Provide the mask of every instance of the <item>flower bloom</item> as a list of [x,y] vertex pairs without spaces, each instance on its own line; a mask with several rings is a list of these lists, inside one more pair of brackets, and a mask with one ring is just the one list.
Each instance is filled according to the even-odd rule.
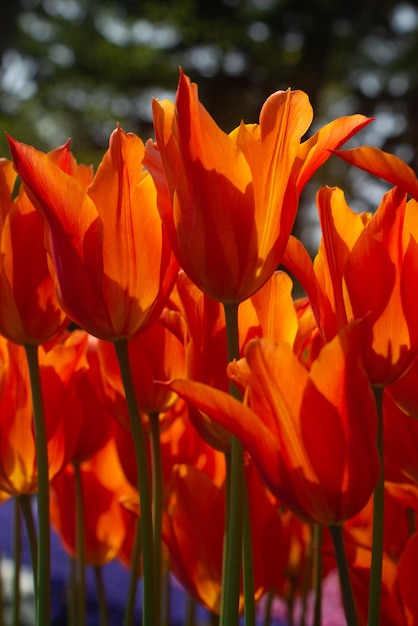
[[325,187],[319,190],[317,200],[320,222],[323,235],[318,254],[313,265],[301,245],[292,240],[284,262],[299,279],[308,293],[319,325],[326,340],[331,339],[348,320],[364,318],[367,333],[364,338],[363,351],[364,362],[371,382],[376,385],[390,385],[406,372],[417,354],[418,336],[416,321],[418,313],[418,301],[410,287],[418,269],[418,229],[414,218],[418,206],[414,198],[407,202],[406,193],[395,187],[384,196],[375,214],[356,214],[347,204],[341,189]]
[[[86,564],[94,566],[103,565],[116,557],[124,541],[131,522],[131,515],[120,502],[135,493],[122,472],[114,442],[110,441],[88,460],[79,465],[84,517],[84,547]],[[73,465],[68,465],[52,480],[51,499],[51,518],[53,526],[60,536],[66,550],[72,557],[76,556],[76,498],[75,471]]]
[[333,340],[324,346],[308,371],[295,355],[287,342],[253,339],[247,346],[244,359],[229,365],[229,372],[233,380],[245,388],[249,406],[236,401],[227,394],[193,381],[172,381],[171,386],[179,394],[237,436],[249,452],[271,492],[292,511],[303,519],[325,525],[338,524],[358,513],[368,500],[376,484],[380,472],[376,446],[377,418],[374,401],[366,372],[362,366],[360,344],[362,325],[358,321],[344,327]]
[[181,266],[196,285],[209,296],[221,302],[241,302],[257,291],[279,265],[296,216],[299,195],[309,178],[329,156],[329,150],[339,146],[371,120],[359,115],[337,119],[321,129],[308,140],[301,144],[301,139],[312,123],[313,113],[307,95],[301,91],[278,91],[267,99],[261,110],[259,124],[243,124],[227,135],[220,129],[198,100],[197,88],[181,71],[175,105],[169,101],[153,102],[154,125],[157,143],[147,143],[145,164],[153,176],[159,191],[159,208],[174,252]]
[[385,152],[378,148],[367,146],[363,146],[354,149],[337,151],[336,154],[346,161],[378,177],[380,177],[406,192],[418,201],[418,180],[414,172],[403,160],[396,156]]
[[[195,467],[184,464],[178,464],[172,470],[172,489],[163,521],[163,536],[169,551],[172,571],[192,596],[212,612],[219,614],[221,601],[222,577],[222,561],[225,509],[225,482],[219,485],[212,481],[207,474]],[[254,553],[254,581],[256,602],[263,593],[274,586],[278,578],[278,572],[282,572],[287,565],[289,543],[287,535],[282,529],[282,520],[275,502],[264,486],[253,463],[247,461],[246,474],[251,515],[251,528]],[[189,515],[192,506],[193,515]]]
[[[174,404],[177,398],[176,394],[168,389],[156,384],[155,381],[163,381],[184,375],[184,347],[180,340],[157,319],[152,325],[131,340],[128,348],[132,370],[132,374],[140,411],[144,414],[156,414],[165,412]],[[125,396],[115,351],[109,342],[98,341],[98,352],[100,364],[105,381],[118,396]]]
[[57,301],[53,280],[49,272],[44,242],[44,223],[21,185],[17,197],[12,200],[13,190],[17,175],[10,160],[0,158],[0,333],[12,342],[22,345],[29,344],[42,344],[52,339],[68,323],[68,319]]
[[93,335],[108,340],[132,337],[158,317],[174,281],[177,269],[156,205],[156,190],[151,177],[142,168],[145,146],[135,134],[125,132],[118,127],[111,135],[109,147],[100,164],[92,183],[86,189],[44,154],[31,147],[8,138],[16,169],[34,198],[47,223],[48,249],[59,300],[64,310],[73,321]]
[[[30,494],[37,492],[38,479],[35,440],[33,425],[33,412],[29,376],[24,348],[0,337],[0,488],[11,495]],[[77,330],[64,340],[55,344],[47,350],[41,345],[39,353],[41,384],[44,392],[46,433],[48,445],[48,460],[49,478],[52,479],[67,464],[73,453],[79,429],[68,419],[63,418],[64,408],[72,393],[71,386],[78,375],[86,366],[85,355],[85,335]]]

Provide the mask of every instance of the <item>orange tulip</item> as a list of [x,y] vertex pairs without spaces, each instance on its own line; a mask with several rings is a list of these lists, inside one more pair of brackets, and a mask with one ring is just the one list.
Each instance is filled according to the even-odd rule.
[[325,525],[338,524],[356,514],[365,504],[373,491],[379,475],[379,464],[376,447],[377,419],[374,401],[367,375],[362,365],[360,351],[361,325],[351,322],[334,339],[323,347],[308,372],[285,342],[274,343],[267,340],[252,340],[246,348],[244,360],[229,365],[231,377],[246,389],[249,406],[243,405],[226,394],[201,384],[190,381],[172,381],[171,386],[179,394],[237,436],[249,452],[272,493],[301,518]]
[[162,458],[164,482],[168,493],[171,489],[172,468],[179,464],[186,464],[206,473],[215,485],[221,485],[225,478],[225,455],[207,444],[194,427],[189,418],[189,405],[182,399],[178,399],[177,403],[168,413],[174,412],[175,416],[170,425],[161,432],[161,454]]
[[418,346],[418,333],[416,323],[418,312],[418,302],[410,288],[411,282],[418,269],[418,228],[413,223],[413,216],[418,208],[415,200],[406,201],[406,194],[395,187],[386,194],[375,214],[356,214],[346,203],[343,192],[337,188],[321,188],[318,193],[317,200],[323,237],[313,268],[301,246],[293,240],[290,244],[285,262],[300,280],[309,294],[317,320],[325,338],[329,340],[349,320],[363,318],[368,329],[364,339],[363,359],[371,381],[375,385],[390,385],[407,371],[416,355]]
[[385,392],[383,404],[385,453],[386,458],[401,472],[403,476],[418,483],[418,420],[405,413],[395,403],[391,395]]
[[[371,554],[370,548],[353,542],[346,533],[344,537],[351,582],[357,611],[359,626],[367,626]],[[382,568],[382,586],[380,606],[381,614],[381,624],[388,626],[405,626],[403,608],[400,593],[396,564],[384,552]]]
[[[85,563],[89,565],[98,566],[108,562],[116,557],[124,542],[127,531],[131,524],[131,515],[121,503],[122,499],[132,494],[133,490],[123,475],[117,455],[114,443],[110,441],[88,461],[79,466],[83,502]],[[75,528],[76,524],[75,503],[75,472],[73,466],[69,465],[52,481],[51,496],[51,520],[55,529],[59,534],[68,553],[74,556],[76,552]]]
[[[227,346],[225,316],[222,305],[204,294],[187,276],[184,272],[180,270],[173,295],[177,295],[175,303],[173,298],[163,313],[164,321],[176,332],[180,328],[186,348],[186,377],[207,384],[224,391],[229,391],[229,383],[226,366],[227,362]],[[297,341],[297,349],[302,350],[304,345],[302,334],[312,332],[312,328],[306,321],[306,330],[300,333],[298,327],[298,315],[292,299],[292,282],[289,276],[283,272],[275,272],[257,293],[240,305],[238,314],[239,320],[239,341],[242,354],[246,344],[251,338],[263,336],[276,340],[283,339],[292,344]],[[224,451],[230,446],[230,433],[217,423],[190,407],[189,412],[190,418],[200,434],[210,445]]]
[[55,294],[54,285],[48,268],[46,251],[44,245],[44,226],[43,221],[21,186],[16,198],[12,200],[13,188],[17,177],[12,162],[0,158],[0,333],[11,341],[20,344],[41,344],[50,340],[68,324],[68,319],[60,307]]
[[415,533],[411,538],[398,564],[397,573],[399,582],[400,592],[406,616],[406,622],[407,626],[415,626],[418,621],[418,596],[416,592],[416,567],[418,556],[418,533]]
[[[164,381],[174,377],[181,377],[184,373],[184,347],[177,337],[166,328],[160,321],[156,320],[152,325],[130,341],[128,348],[132,370],[133,379],[140,410],[145,414],[160,413],[168,410],[174,403],[177,397],[175,393],[168,389],[154,383],[157,381]],[[99,341],[98,346],[98,353],[103,375],[110,387],[120,395],[124,396],[124,391],[115,350],[109,342]]]
[[[193,467],[184,464],[175,466],[172,477],[173,490],[167,512],[164,516],[163,536],[169,551],[172,571],[189,592],[201,603],[215,613],[219,613],[222,583],[222,561],[225,507],[225,483],[219,486],[212,482],[207,474]],[[265,488],[253,464],[248,462],[246,470],[251,516],[252,539],[254,550],[254,564],[255,598],[259,599],[263,593],[274,585],[280,571],[286,566],[288,553],[287,536],[283,542],[281,518],[270,495]],[[189,515],[192,508],[194,515]]]
[[[2,373],[0,396],[0,488],[13,495],[36,493],[37,488],[37,478],[36,455],[30,385],[24,348],[0,338],[0,366]],[[53,478],[66,464],[72,455],[79,429],[63,417],[63,407],[67,401],[72,379],[80,368],[85,368],[84,353],[84,334],[75,332],[62,343],[58,343],[48,350],[41,347],[39,353],[41,381],[45,399],[45,414],[46,434],[48,445],[48,457],[49,479]]]
[[418,200],[418,180],[414,172],[403,160],[396,156],[385,152],[378,148],[374,147],[363,146],[358,148],[336,151],[335,153],[344,160],[366,171],[391,183]]
[[172,287],[177,270],[156,206],[156,191],[152,179],[142,168],[144,145],[136,135],[122,131],[119,127],[111,134],[109,147],[97,171],[92,184],[86,189],[44,154],[11,138],[9,142],[16,169],[33,196],[47,223],[48,247],[59,301],[70,318],[93,335],[109,340],[132,337],[157,318]]
[[418,361],[415,361],[412,367],[400,378],[386,390],[386,391],[400,408],[407,414],[416,419],[418,418],[418,398],[416,393],[418,384]]
[[85,350],[86,368],[81,371],[71,382],[63,409],[63,417],[77,433],[75,445],[71,455],[71,461],[80,463],[89,459],[113,437],[115,425],[114,406],[113,398],[108,395],[99,362],[97,346],[99,340],[86,333],[85,338],[86,343]]
[[148,143],[145,164],[153,176],[159,191],[159,208],[174,252],[180,264],[194,283],[209,296],[221,302],[241,302],[257,291],[279,265],[296,216],[299,195],[307,181],[330,154],[329,150],[341,145],[371,120],[359,115],[337,119],[321,129],[305,142],[300,141],[312,122],[312,108],[306,94],[300,91],[278,91],[268,98],[261,111],[259,124],[242,124],[228,135],[222,132],[198,100],[197,88],[181,71],[175,103],[153,101],[154,124],[157,144]]

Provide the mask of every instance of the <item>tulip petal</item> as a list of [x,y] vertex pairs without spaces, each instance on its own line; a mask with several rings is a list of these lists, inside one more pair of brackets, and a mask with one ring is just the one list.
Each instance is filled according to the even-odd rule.
[[360,147],[348,150],[336,151],[335,154],[346,161],[401,188],[402,190],[418,200],[418,180],[413,170],[400,158],[374,147]]
[[338,148],[352,137],[357,132],[373,120],[362,115],[353,115],[339,118],[324,126],[309,139],[301,144],[298,151],[298,160],[301,164],[297,180],[298,189],[300,193],[308,180],[313,174],[329,157],[330,151]]
[[[249,450],[254,458],[270,469],[271,473],[275,473],[277,453],[277,445],[274,435],[271,431],[249,407],[235,399],[227,393],[204,384],[193,381],[176,379],[168,384],[177,394],[237,436],[242,442],[245,448]],[[257,439],[257,445],[253,444]]]
[[84,190],[72,177],[65,173],[46,155],[9,137],[10,149],[18,172],[43,214],[48,224],[49,234],[49,252],[52,259],[58,296],[63,309],[81,326],[89,330],[91,318],[97,320],[97,325],[111,326],[105,307],[98,307],[97,302],[102,300],[102,294],[98,291],[103,282],[102,233],[102,226],[93,202],[86,194]]

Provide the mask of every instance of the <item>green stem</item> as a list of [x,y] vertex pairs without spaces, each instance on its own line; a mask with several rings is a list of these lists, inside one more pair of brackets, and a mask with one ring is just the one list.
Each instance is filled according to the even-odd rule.
[[312,552],[313,564],[313,579],[314,601],[314,617],[313,626],[321,626],[322,620],[322,600],[323,558],[321,549],[322,545],[322,538],[323,530],[320,524],[314,524],[312,532],[313,532],[313,548]]
[[153,512],[154,538],[154,555],[155,577],[155,588],[156,620],[159,625],[161,622],[161,600],[162,578],[162,517],[163,495],[163,480],[161,450],[160,439],[160,427],[159,412],[149,414],[150,428],[151,458],[152,472],[152,490]]
[[49,626],[50,622],[50,521],[49,498],[49,479],[48,454],[46,430],[38,354],[38,345],[28,344],[25,347],[31,386],[37,464],[38,480],[37,500],[38,514],[38,543],[37,576],[36,619],[37,626]]
[[415,512],[412,508],[408,508],[406,513],[407,517],[407,521],[409,532],[409,536],[412,537],[412,536],[415,532],[416,528],[415,519]]
[[[5,605],[5,597],[3,581],[3,577],[1,575],[0,577],[0,626],[5,626],[5,617],[4,613]],[[3,556],[1,552],[0,553],[0,568],[2,569],[3,560]]]
[[125,607],[124,626],[132,626],[134,622],[135,605],[137,586],[141,552],[141,538],[142,532],[141,525],[141,521],[139,517],[136,517],[135,524],[133,546],[131,554],[131,574],[129,584],[127,601]]
[[20,497],[15,497],[13,502],[14,508],[13,514],[14,522],[14,538],[13,542],[14,548],[13,550],[14,554],[14,566],[13,589],[13,598],[12,621],[13,626],[19,626],[20,622],[20,582],[21,560],[22,551],[21,538],[21,519],[18,498]]
[[84,520],[84,505],[83,500],[82,477],[79,463],[73,462],[74,469],[75,491],[75,536],[76,558],[76,608],[77,622],[78,626],[85,626],[86,622],[86,594],[85,571],[85,543]]
[[216,613],[210,612],[209,617],[209,622],[210,626],[219,626],[220,620],[219,616]]
[[270,626],[271,622],[271,617],[273,602],[275,595],[276,592],[275,588],[271,588],[267,594],[263,624],[263,626]]
[[161,624],[163,626],[169,626],[170,622],[171,608],[171,591],[170,576],[169,571],[166,570],[163,576],[162,595],[162,605],[164,608]]
[[[230,449],[225,452],[225,518],[224,522],[223,545],[222,575],[222,582],[226,581],[227,556],[228,552],[229,528],[230,524],[229,520],[230,516],[231,488],[231,453]],[[224,615],[226,610],[225,606],[227,599],[227,595],[222,590],[221,597],[220,616]]]
[[67,622],[68,626],[76,626],[76,563],[74,557],[69,557],[68,561],[69,567],[68,585],[67,592]]
[[306,626],[307,605],[309,592],[311,588],[312,584],[313,552],[313,541],[312,528],[311,530],[311,535],[309,540],[306,545],[305,550],[305,561],[302,584],[301,607],[302,608],[299,626]]
[[[241,556],[243,536],[243,514],[245,481],[244,462],[244,448],[235,436],[231,436],[230,493],[226,550],[224,550],[225,566],[223,570],[225,577],[222,587],[222,598],[221,602],[222,612],[220,619],[220,626],[237,626],[239,621],[239,604],[241,573]],[[224,303],[228,353],[228,362],[239,358],[238,309],[238,303]],[[230,392],[233,397],[241,399],[240,393],[234,385],[230,382]]]
[[376,407],[378,418],[377,447],[380,463],[380,474],[378,482],[374,492],[373,511],[373,531],[371,565],[369,596],[368,619],[368,626],[379,626],[380,622],[380,609],[381,587],[383,560],[383,543],[384,521],[384,470],[383,447],[383,397],[384,389],[381,387],[373,387],[375,397]]
[[333,543],[340,583],[341,592],[342,596],[347,626],[357,626],[358,624],[356,610],[354,602],[346,557],[341,525],[331,525],[329,527]]
[[194,598],[189,594],[187,595],[186,604],[186,611],[185,626],[196,626],[196,602]]
[[[156,626],[155,586],[154,563],[154,548],[150,473],[148,464],[146,438],[139,410],[131,372],[128,350],[128,340],[120,339],[115,342],[116,350],[128,408],[136,458],[138,487],[140,499],[142,543],[143,589],[143,626]],[[132,572],[132,576],[138,577],[138,570]]]
[[250,505],[249,503],[248,492],[244,484],[243,496],[244,500],[243,521],[243,579],[245,619],[245,626],[255,626],[256,620],[255,606],[254,575],[251,528]]
[[31,502],[31,496],[27,494],[21,494],[18,498],[23,517],[25,524],[31,558],[34,582],[35,598],[37,594],[37,555],[38,543],[36,529]]
[[100,626],[109,626],[109,617],[105,588],[103,581],[102,572],[102,568],[99,566],[95,566],[94,569],[97,591],[99,613],[100,615]]
[[294,626],[294,616],[295,594],[295,588],[296,586],[294,577],[291,577],[289,581],[290,584],[288,596],[286,600],[287,610],[287,616],[288,626]]

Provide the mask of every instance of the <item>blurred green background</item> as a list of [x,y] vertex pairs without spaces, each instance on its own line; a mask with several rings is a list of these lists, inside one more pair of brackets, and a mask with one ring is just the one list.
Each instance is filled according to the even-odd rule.
[[[289,87],[303,89],[309,94],[316,115],[312,130],[338,116],[359,112],[377,118],[354,142],[379,146],[397,154],[418,170],[418,9],[415,3],[390,0],[118,0],[14,0],[0,3],[0,129],[45,151],[63,143],[71,136],[73,151],[79,161],[97,165],[107,146],[109,136],[118,121],[126,131],[135,131],[145,140],[152,135],[151,97],[174,99],[180,65],[199,86],[200,99],[221,127],[228,132],[243,120],[255,122],[265,98],[274,91]],[[346,190],[348,200],[356,210],[375,209],[385,186],[334,158],[314,178],[304,195],[299,227],[302,232],[307,229],[314,246],[316,229],[314,198],[318,184],[340,185]],[[0,135],[0,155],[10,157],[3,131]]]

